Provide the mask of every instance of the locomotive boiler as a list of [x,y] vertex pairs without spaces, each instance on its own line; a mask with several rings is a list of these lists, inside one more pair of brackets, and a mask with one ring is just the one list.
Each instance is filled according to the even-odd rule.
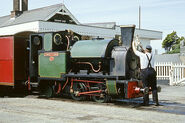
[[98,102],[106,102],[113,98],[126,99],[134,98],[139,97],[148,92],[148,88],[142,88],[142,83],[139,79],[139,70],[140,68],[139,59],[133,52],[131,46],[134,36],[135,26],[128,26],[124,27],[121,27],[121,34],[122,40],[113,39],[107,40],[96,38],[98,39],[86,40],[79,40],[82,38],[77,33],[70,34],[67,31],[51,33],[33,34],[30,37],[30,46],[29,79],[29,83],[33,85],[38,82],[39,84],[40,93],[48,98],[56,94],[69,95],[76,100],[85,100],[86,98],[90,98]]

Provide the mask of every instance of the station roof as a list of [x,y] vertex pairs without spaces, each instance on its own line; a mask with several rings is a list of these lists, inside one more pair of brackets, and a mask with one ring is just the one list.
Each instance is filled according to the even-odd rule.
[[[144,39],[157,40],[161,40],[162,38],[162,32],[153,30],[141,29],[136,28],[135,31],[135,35],[140,35],[138,36]],[[85,25],[100,27],[105,28],[115,29],[117,35],[121,32],[120,27],[121,26],[126,26],[124,25],[116,25],[116,22],[104,22],[100,23],[86,23]]]
[[[72,14],[65,6],[64,4],[56,4],[58,5],[54,5],[36,9],[31,10],[23,12],[21,15],[15,18],[11,18],[11,15],[0,17],[0,36],[13,35],[14,35],[21,32],[51,32],[67,30],[68,29],[73,31],[79,34],[88,36],[114,38],[116,34],[117,35],[121,35],[121,31],[119,26],[117,26],[115,22],[107,23],[103,23],[85,24],[81,24]],[[162,32],[158,31],[140,29],[140,30],[136,29],[136,34],[138,34],[140,38],[146,38],[150,40],[161,40],[162,38]]]
[[177,63],[182,63],[180,58],[180,54],[158,54],[160,55],[155,55],[155,62],[158,63],[170,63],[168,62]]
[[62,4],[56,4],[58,5],[54,5],[41,8],[31,10],[27,11],[25,11],[19,16],[15,18],[11,18],[11,15],[6,16],[2,17],[0,17],[0,27],[3,27],[15,25],[25,23],[36,21],[42,21],[59,22],[63,22],[68,21],[67,23],[75,24],[79,24],[78,20],[74,17],[66,7]]

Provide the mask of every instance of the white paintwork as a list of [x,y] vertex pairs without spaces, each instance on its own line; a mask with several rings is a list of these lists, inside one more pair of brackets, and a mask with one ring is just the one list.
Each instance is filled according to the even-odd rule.
[[68,13],[61,12],[57,12],[57,14],[66,15],[70,16],[69,15]]
[[[61,7],[54,12],[49,16],[46,18],[45,17],[45,21],[47,21],[56,14],[62,14],[63,12],[63,15],[68,15],[72,20],[75,20],[73,21],[77,24],[81,24],[80,23],[73,15],[65,6],[66,5],[62,5]],[[58,11],[62,11],[61,10],[65,11],[65,14],[64,13],[63,11],[62,13]]]
[[[161,40],[162,38],[162,32],[158,31],[151,30],[141,29],[136,28],[135,33],[135,35],[139,35],[140,38],[144,39],[157,40]],[[120,27],[118,26],[116,26],[116,34],[120,34],[121,30],[120,32]]]
[[0,36],[13,35],[17,33],[29,31],[32,32],[39,32],[39,21],[37,21],[33,22],[27,23],[16,25],[5,27],[0,28]]
[[155,67],[157,74],[157,79],[168,80],[169,80],[169,85],[172,85],[185,84],[185,64],[180,64],[182,63],[177,64],[169,63],[155,63]]
[[148,38],[141,38],[140,41],[141,39],[141,43],[144,49],[149,43],[150,45],[150,39]]
[[[16,25],[0,28],[0,36],[13,35],[17,33],[24,32],[24,31],[41,32],[50,32],[61,31],[69,29],[73,31],[82,35],[90,36],[95,37],[100,36],[98,37],[113,38],[116,36],[114,35],[121,35],[121,32],[119,27],[114,28],[116,29],[111,28],[95,27],[94,26],[80,25],[69,24],[52,22],[42,21],[34,21],[36,22],[32,22]],[[150,43],[150,40],[161,39],[162,37],[162,32],[146,30],[140,30],[136,29],[136,34],[134,35],[139,35],[139,37],[143,45],[144,46],[145,46]]]
[[90,26],[82,25],[67,24],[63,23],[49,22],[40,21],[39,26],[39,32],[44,32],[57,31],[61,31],[66,30],[68,29],[73,31],[77,33],[82,35],[93,36],[108,37],[113,38],[115,35],[115,30],[113,29],[103,28]]
[[155,40],[159,40],[162,39],[162,32],[158,31],[148,30],[144,29],[140,29],[140,30],[136,28],[136,30],[135,34],[141,35],[142,38],[146,38],[147,40],[147,38]]

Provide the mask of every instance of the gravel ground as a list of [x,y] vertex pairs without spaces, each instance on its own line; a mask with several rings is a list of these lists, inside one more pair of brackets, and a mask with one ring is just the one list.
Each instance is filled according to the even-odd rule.
[[53,122],[60,123],[87,123],[85,122],[92,123],[119,123],[123,122],[128,123],[132,122],[137,123],[149,123],[147,122],[154,123],[185,123],[185,86],[162,86],[162,91],[159,95],[160,102],[161,106],[156,107],[151,102],[150,106],[145,107],[140,105],[142,101],[141,99],[131,100],[126,100],[119,102],[104,104],[100,104],[87,101],[83,102],[73,101],[69,99],[54,99],[56,98],[50,100],[37,98],[37,95],[30,95],[26,97],[22,98],[14,97],[8,97],[0,98],[0,123],[49,123]]

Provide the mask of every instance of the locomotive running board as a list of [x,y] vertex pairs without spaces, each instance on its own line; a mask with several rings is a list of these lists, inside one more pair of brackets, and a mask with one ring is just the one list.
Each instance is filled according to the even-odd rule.
[[97,74],[91,75],[77,74],[66,74],[61,76],[63,77],[61,78],[70,77],[77,77],[90,78],[104,78],[113,79],[117,79],[118,77],[118,76],[104,75],[99,75]]

